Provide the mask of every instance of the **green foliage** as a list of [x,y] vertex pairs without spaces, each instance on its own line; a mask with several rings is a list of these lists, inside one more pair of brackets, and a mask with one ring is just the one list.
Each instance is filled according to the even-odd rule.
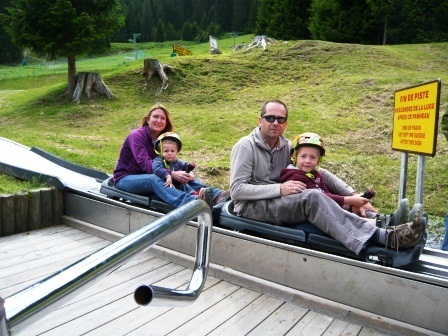
[[120,8],[118,0],[100,0],[93,2],[81,2],[65,0],[31,0],[17,1],[12,0],[11,7],[7,8],[8,14],[3,17],[5,30],[10,34],[15,44],[23,48],[29,48],[38,54],[47,56],[50,61],[59,57],[87,53],[95,50],[95,42],[101,39],[105,39],[112,32],[120,28],[123,22],[123,16],[118,13]]
[[310,35],[308,28],[310,0],[262,0],[258,8],[256,33],[260,35],[267,35],[272,38],[288,40],[291,39],[308,39]]

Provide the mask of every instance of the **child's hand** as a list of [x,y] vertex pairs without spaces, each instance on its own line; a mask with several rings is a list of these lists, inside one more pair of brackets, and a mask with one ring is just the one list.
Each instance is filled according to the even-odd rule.
[[355,207],[360,208],[369,203],[369,199],[362,197],[358,195],[354,195],[352,196],[348,196],[344,197],[344,205],[350,205]]
[[166,177],[166,181],[164,185],[166,187],[174,188],[174,186],[172,182],[172,177],[168,174]]

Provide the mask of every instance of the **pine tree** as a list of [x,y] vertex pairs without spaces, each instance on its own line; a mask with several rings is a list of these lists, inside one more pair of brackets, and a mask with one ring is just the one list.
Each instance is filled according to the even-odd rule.
[[120,13],[120,4],[118,0],[100,0],[84,2],[65,0],[12,0],[7,14],[1,17],[6,31],[11,35],[14,44],[22,48],[29,48],[39,54],[44,55],[50,60],[60,57],[68,57],[68,95],[72,95],[74,91],[76,70],[76,55],[89,52],[95,51],[98,40],[104,40],[112,33],[120,28],[123,24],[123,17]]

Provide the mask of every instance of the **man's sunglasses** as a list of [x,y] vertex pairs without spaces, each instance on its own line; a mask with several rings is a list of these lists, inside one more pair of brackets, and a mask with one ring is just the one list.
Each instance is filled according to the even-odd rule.
[[272,115],[266,115],[261,118],[264,118],[267,122],[272,123],[276,120],[277,120],[278,124],[282,124],[286,122],[287,120],[287,118],[282,116],[277,117]]

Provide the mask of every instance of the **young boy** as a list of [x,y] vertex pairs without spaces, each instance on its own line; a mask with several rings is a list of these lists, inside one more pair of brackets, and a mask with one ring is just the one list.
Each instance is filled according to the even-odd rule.
[[[194,181],[194,176],[192,172],[196,166],[194,163],[189,163],[179,160],[177,156],[182,147],[182,143],[178,134],[171,132],[167,132],[160,135],[155,142],[155,150],[158,155],[153,161],[152,166],[154,174],[155,174],[161,178],[166,180],[165,187],[176,188],[196,195],[202,186],[196,186],[199,188],[195,188],[195,184],[191,183]],[[184,171],[191,174],[191,181],[185,184],[174,181],[170,175],[171,171],[178,171],[180,170]]]
[[[325,153],[324,143],[321,137],[315,133],[303,133],[294,139],[292,145],[293,152],[292,159],[295,165],[291,164],[286,169],[282,169],[280,175],[280,183],[291,180],[304,182],[307,189],[318,189],[331,198],[338,204],[345,209],[354,206],[359,208],[368,203],[369,199],[360,195],[344,196],[333,194],[329,191],[325,183],[323,176],[319,171],[319,166]],[[374,225],[381,227],[396,225],[401,224],[408,220],[407,215],[409,211],[409,200],[403,199],[400,203],[399,210],[388,216],[376,214],[375,219],[365,218]]]

